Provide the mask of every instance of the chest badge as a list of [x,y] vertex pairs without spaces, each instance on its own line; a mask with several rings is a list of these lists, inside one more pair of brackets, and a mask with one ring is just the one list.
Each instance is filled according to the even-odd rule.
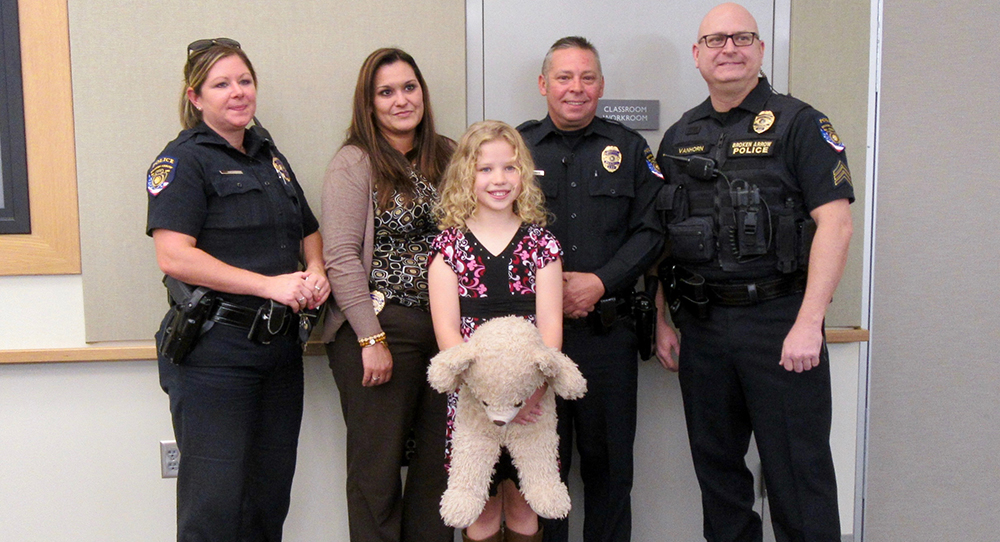
[[758,134],[764,133],[772,127],[776,118],[773,112],[769,110],[765,110],[758,113],[753,122],[753,130]]
[[278,175],[285,184],[289,183],[291,179],[287,169],[281,160],[277,156],[273,156],[272,160],[272,164],[274,168]]
[[609,145],[603,150],[601,155],[602,163],[606,171],[610,173],[613,173],[618,170],[621,164],[622,157],[619,148],[615,146]]

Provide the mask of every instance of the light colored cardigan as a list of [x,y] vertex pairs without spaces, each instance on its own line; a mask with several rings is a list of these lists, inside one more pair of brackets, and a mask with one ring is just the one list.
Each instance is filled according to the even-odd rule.
[[331,342],[344,320],[348,321],[359,337],[369,337],[382,331],[369,294],[369,280],[373,256],[374,234],[373,175],[368,155],[357,146],[344,146],[335,155],[326,169],[322,193],[322,207],[321,232],[326,273],[332,289],[321,339],[324,343]]

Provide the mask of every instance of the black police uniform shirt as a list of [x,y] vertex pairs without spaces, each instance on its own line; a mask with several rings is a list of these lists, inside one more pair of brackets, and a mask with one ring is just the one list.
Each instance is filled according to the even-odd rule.
[[[148,207],[146,233],[151,236],[154,229],[166,229],[195,237],[197,247],[226,264],[269,276],[291,273],[299,269],[301,239],[319,230],[318,224],[286,159],[268,138],[263,137],[254,129],[246,129],[244,139],[245,154],[238,151],[205,124],[183,131],[167,145],[150,167],[147,177]],[[226,300],[255,309],[263,302],[261,297],[221,294]]]
[[584,129],[570,133],[559,131],[548,116],[540,121],[529,121],[518,127],[534,157],[536,178],[545,194],[546,207],[555,217],[548,227],[561,243],[564,251],[563,271],[595,273],[602,281],[607,295],[621,294],[630,291],[636,280],[659,256],[665,234],[654,208],[656,195],[663,185],[662,176],[645,139],[636,132],[614,121],[596,118]]
[[[668,185],[693,181],[684,171],[685,163],[670,156],[705,156],[713,159],[721,170],[733,178],[756,167],[768,170],[768,175],[779,180],[786,198],[795,202],[797,214],[808,219],[808,213],[825,204],[840,199],[854,200],[853,188],[844,147],[827,117],[807,104],[789,96],[774,93],[766,78],[760,78],[758,84],[740,105],[725,113],[715,112],[710,98],[688,112],[665,133],[658,151],[657,160]],[[735,272],[720,270],[721,252],[727,249],[725,235],[719,234],[716,242],[719,246],[711,264],[683,265],[703,274],[710,280],[728,280],[781,274],[772,263],[768,270],[756,269],[752,263]],[[781,123],[787,123],[777,140],[770,127]],[[777,239],[772,238],[769,249],[772,257]],[[800,258],[802,270],[806,267],[808,254]],[[688,202],[683,205],[697,206],[699,202]],[[792,118],[782,118],[787,112]],[[718,215],[718,197],[715,202]]]

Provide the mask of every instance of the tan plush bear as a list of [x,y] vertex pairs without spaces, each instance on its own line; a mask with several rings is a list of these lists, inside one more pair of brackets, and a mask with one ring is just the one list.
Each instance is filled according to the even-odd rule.
[[[439,353],[431,361],[428,371],[428,382],[439,392],[449,392],[459,388],[452,444],[453,448],[447,489],[442,498],[440,508],[442,517],[449,526],[465,528],[476,520],[484,508],[494,468],[502,445],[506,447],[518,471],[521,491],[531,508],[540,516],[548,518],[566,518],[571,507],[568,491],[559,476],[557,459],[559,438],[556,429],[555,394],[570,400],[582,397],[586,391],[586,382],[574,362],[558,350],[545,345],[536,327],[523,318],[511,316],[491,320],[480,326],[467,342]],[[549,385],[539,404],[544,414],[534,423],[523,425],[510,423],[526,400],[546,381]]]

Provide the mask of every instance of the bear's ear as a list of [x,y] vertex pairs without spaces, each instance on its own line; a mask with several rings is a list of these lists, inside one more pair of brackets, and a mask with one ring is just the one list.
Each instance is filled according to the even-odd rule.
[[566,355],[554,348],[546,348],[546,351],[539,352],[536,361],[540,370],[546,377],[555,394],[567,399],[576,399],[582,397],[586,391],[586,381],[580,372],[576,364]]
[[428,382],[437,391],[443,393],[454,391],[461,383],[461,377],[474,360],[474,351],[470,343],[465,342],[450,348],[439,353],[431,359],[428,369]]

